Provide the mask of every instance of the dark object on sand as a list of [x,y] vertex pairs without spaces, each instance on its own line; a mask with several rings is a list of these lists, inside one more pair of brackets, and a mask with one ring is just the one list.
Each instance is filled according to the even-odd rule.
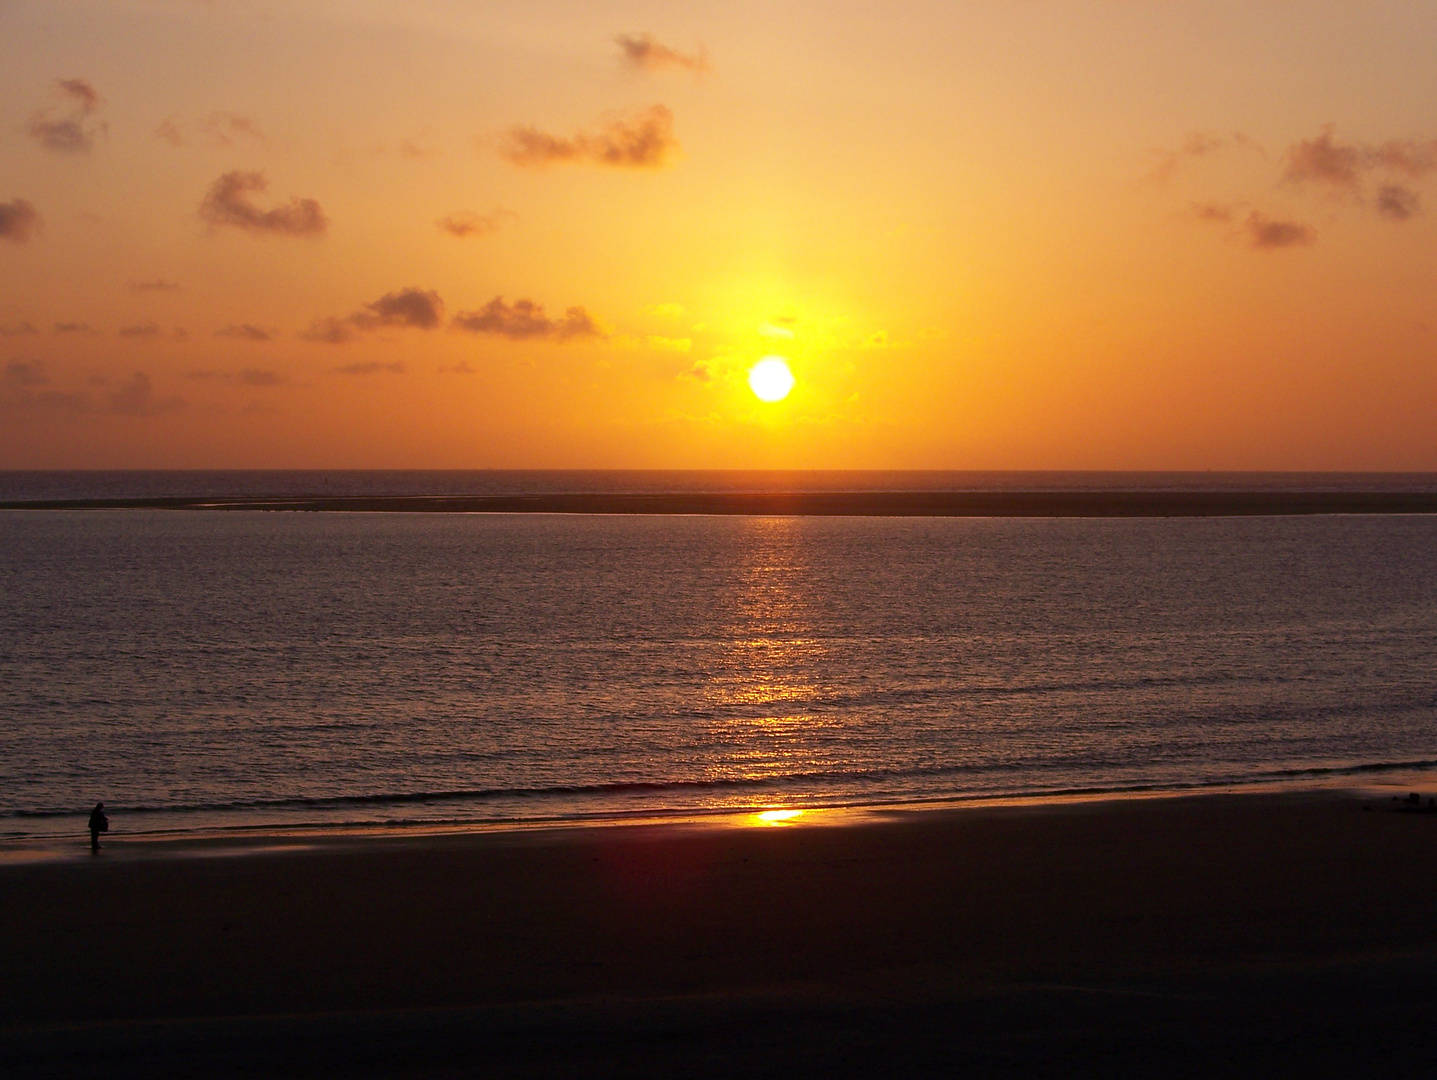
[[100,849],[99,833],[108,831],[109,827],[108,818],[104,811],[104,802],[98,802],[89,815],[88,827],[90,832],[92,851]]

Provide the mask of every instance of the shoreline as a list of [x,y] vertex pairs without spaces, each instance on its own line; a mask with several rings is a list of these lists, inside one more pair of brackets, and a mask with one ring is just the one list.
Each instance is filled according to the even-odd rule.
[[[221,857],[369,843],[487,840],[504,843],[561,835],[634,829],[692,831],[767,828],[858,828],[895,821],[1008,811],[1061,812],[1077,808],[1114,810],[1135,803],[1193,800],[1264,799],[1367,804],[1367,808],[1410,812],[1406,799],[1418,794],[1420,812],[1437,811],[1437,770],[1411,768],[1389,783],[1353,784],[1351,776],[1204,784],[1181,787],[1144,787],[1029,794],[962,795],[945,798],[804,805],[773,803],[738,807],[644,810],[514,819],[260,823],[128,831],[122,828],[105,834],[101,851],[131,861],[185,857]],[[88,834],[81,826],[72,833],[0,837],[0,874],[5,866],[90,859]]]

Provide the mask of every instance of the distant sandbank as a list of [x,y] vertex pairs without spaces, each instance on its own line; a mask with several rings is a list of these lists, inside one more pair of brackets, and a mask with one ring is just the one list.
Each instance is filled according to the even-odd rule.
[[0,502],[2,510],[113,509],[230,510],[420,513],[544,513],[554,514],[1006,517],[1158,517],[1347,514],[1437,514],[1437,491],[1252,490],[1047,490],[1039,491],[987,490],[983,491],[887,491],[633,493],[564,493],[455,496],[227,497],[181,497],[15,500]]
[[1326,791],[1127,800],[863,815],[865,823],[810,828],[794,817],[732,828],[657,825],[337,839],[272,838],[247,844],[242,858],[126,858],[120,838],[98,856],[0,867],[0,999],[0,1062],[19,1075],[82,1075],[103,1057],[106,1076],[213,1071],[214,1060],[293,1075],[449,1075],[474,1064],[537,1075],[622,1075],[626,1070],[679,1068],[697,1075],[752,1074],[760,1063],[792,1075],[862,1075],[866,1066],[908,1076],[959,1066],[977,1075],[1014,1075],[1040,1065],[1062,1074],[1068,1056],[1093,1052],[1186,1076],[1236,1061],[1235,1076],[1283,1063],[1412,1065],[1437,1048],[1429,1013],[1437,1000],[1437,814],[1395,812],[1403,804]]

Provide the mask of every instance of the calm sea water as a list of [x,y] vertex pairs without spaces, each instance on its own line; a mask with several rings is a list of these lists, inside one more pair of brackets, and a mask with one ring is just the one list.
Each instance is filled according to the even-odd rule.
[[341,822],[449,822],[1183,786],[1433,766],[1437,749],[1437,518],[993,519],[761,518],[18,511],[0,515],[0,834],[76,832],[92,802],[104,798],[118,830]]

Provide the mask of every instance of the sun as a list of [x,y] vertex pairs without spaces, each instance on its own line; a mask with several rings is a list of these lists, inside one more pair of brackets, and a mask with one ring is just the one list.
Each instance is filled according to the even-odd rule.
[[784,357],[769,356],[760,360],[748,373],[748,383],[754,394],[763,402],[778,402],[787,397],[795,384],[795,380]]

